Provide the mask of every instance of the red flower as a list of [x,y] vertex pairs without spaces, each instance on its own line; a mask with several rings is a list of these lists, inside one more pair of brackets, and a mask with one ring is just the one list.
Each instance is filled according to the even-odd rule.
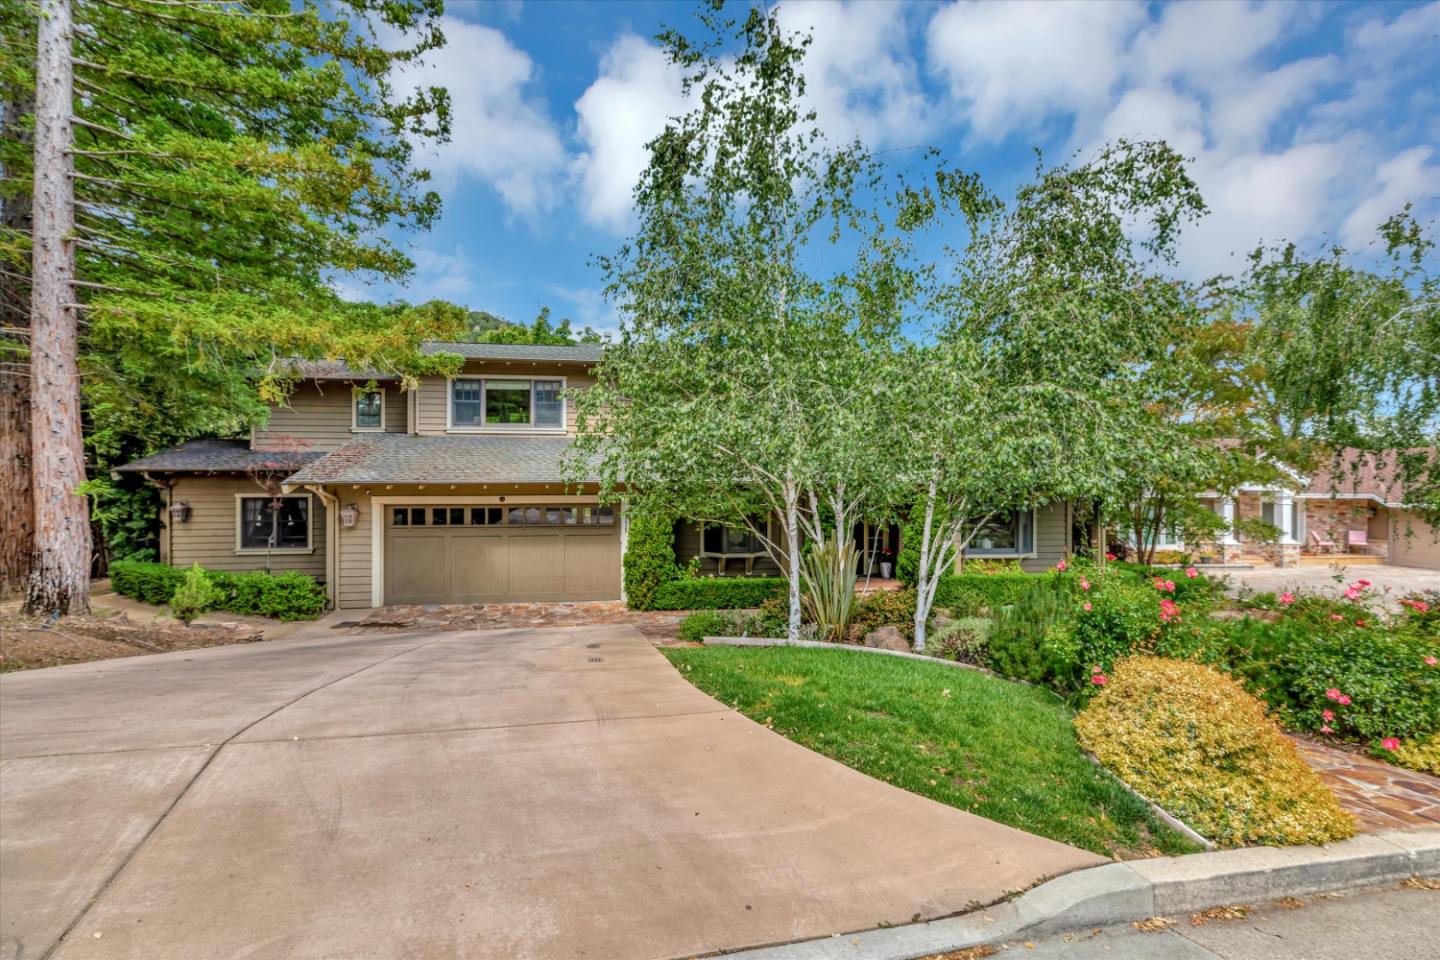
[[1062,572],[1066,570],[1068,566],[1067,562],[1063,558],[1057,562],[1055,566],[1055,569]]
[[1325,709],[1322,713],[1322,717],[1327,723],[1334,720],[1335,715],[1333,711],[1329,709]]
[[1162,622],[1168,623],[1179,619],[1180,611],[1178,605],[1173,601],[1167,598],[1161,600],[1160,607],[1160,618]]
[[1289,592],[1285,592],[1280,595],[1279,600],[1280,603],[1288,605],[1295,603],[1295,598],[1293,594]]
[[1338,688],[1330,688],[1325,691],[1325,696],[1332,701],[1338,701],[1342,695]]
[[1398,738],[1391,737],[1385,738],[1381,741],[1381,747],[1388,751],[1394,751],[1399,749],[1400,745],[1400,741]]
[[1351,698],[1347,695],[1342,694],[1337,700],[1338,703],[1343,706],[1346,705],[1350,705],[1352,702]]
[[1117,559],[1116,553],[1106,551],[1105,556],[1106,560],[1113,561]]
[[1108,679],[1104,673],[1096,673],[1092,674],[1091,679],[1092,684],[1098,686],[1103,686],[1108,683]]
[[1193,565],[1185,569],[1185,574],[1188,578],[1193,579],[1197,578],[1199,574],[1198,570]]

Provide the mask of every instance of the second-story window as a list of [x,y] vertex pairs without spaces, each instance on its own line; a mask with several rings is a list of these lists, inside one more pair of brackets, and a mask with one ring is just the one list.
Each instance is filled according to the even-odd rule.
[[383,430],[384,408],[384,395],[382,390],[378,389],[371,390],[357,389],[354,394],[353,427],[358,430]]
[[564,427],[563,381],[557,380],[492,378],[456,379],[452,384],[451,407],[451,426],[456,427],[486,427],[509,428],[532,427],[554,429]]

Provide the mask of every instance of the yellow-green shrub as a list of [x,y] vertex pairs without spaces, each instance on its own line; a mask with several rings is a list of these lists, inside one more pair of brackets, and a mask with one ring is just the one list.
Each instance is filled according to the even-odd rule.
[[1435,775],[1440,777],[1440,733],[1436,733],[1427,738],[1403,741],[1397,750],[1384,754],[1382,758],[1397,765]]
[[1082,743],[1118,776],[1221,846],[1323,843],[1354,835],[1355,821],[1265,713],[1264,706],[1226,675],[1198,663],[1138,655],[1119,661],[1101,692],[1077,718],[1075,726]]

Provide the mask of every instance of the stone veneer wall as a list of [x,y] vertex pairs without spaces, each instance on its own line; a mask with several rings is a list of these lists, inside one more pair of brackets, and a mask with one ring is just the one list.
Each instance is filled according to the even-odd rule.
[[1366,530],[1370,543],[1369,552],[1383,555],[1387,552],[1388,524],[1388,509],[1371,501],[1347,499],[1309,499],[1304,501],[1307,527],[1306,548],[1314,547],[1308,532],[1314,532],[1335,543],[1337,553],[1347,553],[1347,533],[1351,530]]

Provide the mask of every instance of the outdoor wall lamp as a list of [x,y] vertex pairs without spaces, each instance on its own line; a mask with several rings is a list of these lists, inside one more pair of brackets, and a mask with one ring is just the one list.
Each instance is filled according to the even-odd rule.
[[188,521],[191,510],[191,508],[187,501],[181,501],[172,505],[167,509],[172,520],[181,523]]
[[348,528],[353,528],[358,520],[360,513],[360,509],[357,504],[352,502],[344,505],[340,511],[340,519],[343,527]]

